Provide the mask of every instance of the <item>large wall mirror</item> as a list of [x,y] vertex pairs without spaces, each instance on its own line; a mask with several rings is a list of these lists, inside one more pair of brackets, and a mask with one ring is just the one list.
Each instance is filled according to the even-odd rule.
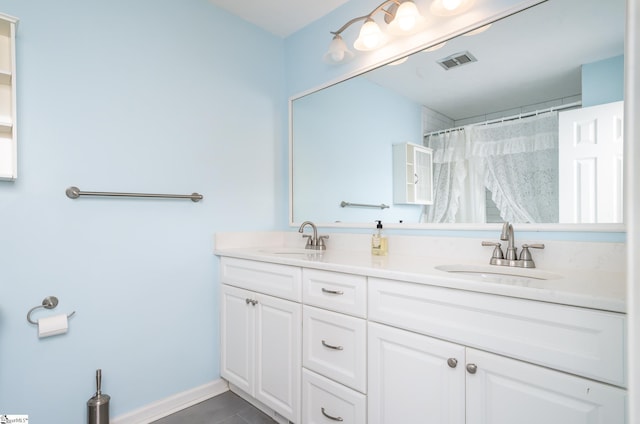
[[[504,220],[531,224],[531,228],[622,231],[622,139],[625,0],[549,0],[484,27],[360,75],[291,100],[291,222],[309,220],[326,225],[370,225],[376,220],[416,228],[465,224],[466,228]],[[426,147],[431,151],[432,203],[414,204],[394,201],[394,173],[393,146],[404,143]],[[413,169],[408,165],[406,172],[412,178]]]

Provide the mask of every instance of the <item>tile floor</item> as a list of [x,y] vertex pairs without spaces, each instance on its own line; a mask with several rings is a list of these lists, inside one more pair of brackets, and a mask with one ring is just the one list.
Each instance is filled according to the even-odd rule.
[[274,424],[275,422],[269,417],[237,395],[230,391],[224,393],[183,410],[153,422],[153,424]]

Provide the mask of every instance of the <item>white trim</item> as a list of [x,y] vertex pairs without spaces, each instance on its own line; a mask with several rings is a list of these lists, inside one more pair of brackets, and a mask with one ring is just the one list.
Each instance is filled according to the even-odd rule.
[[640,160],[640,123],[637,118],[640,111],[640,85],[637,80],[640,67],[640,55],[638,51],[640,47],[640,6],[636,0],[627,0],[627,12],[625,50],[625,120],[624,125],[625,149],[624,153],[625,185],[625,215],[624,219],[628,226],[627,243],[627,299],[628,321],[627,336],[628,404],[628,423],[640,423],[640,365],[638,359],[640,352],[640,191],[640,168],[638,164]]
[[222,379],[218,379],[195,388],[170,396],[110,420],[111,424],[147,424],[213,397],[223,393],[229,390],[227,382]]

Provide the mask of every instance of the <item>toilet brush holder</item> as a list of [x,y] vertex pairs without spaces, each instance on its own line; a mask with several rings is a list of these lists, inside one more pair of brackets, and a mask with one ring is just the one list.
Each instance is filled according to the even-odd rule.
[[101,381],[102,377],[100,368],[96,372],[96,387],[97,389],[95,395],[90,398],[87,402],[88,414],[88,424],[109,424],[109,408],[110,396],[106,394],[101,393]]

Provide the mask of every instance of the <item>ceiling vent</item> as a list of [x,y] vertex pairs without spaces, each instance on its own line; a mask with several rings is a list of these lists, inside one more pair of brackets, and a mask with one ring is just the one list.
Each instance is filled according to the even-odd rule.
[[438,60],[438,63],[446,70],[458,67],[472,62],[476,62],[477,60],[472,54],[467,51],[456,53],[445,58]]

